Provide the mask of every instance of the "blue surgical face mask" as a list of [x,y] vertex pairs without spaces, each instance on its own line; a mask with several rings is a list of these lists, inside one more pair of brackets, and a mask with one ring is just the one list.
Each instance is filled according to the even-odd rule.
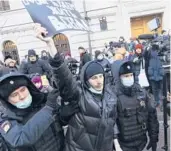
[[130,76],[132,77],[122,77],[121,80],[122,84],[126,87],[131,87],[134,83],[134,76]]
[[27,97],[23,100],[14,104],[11,105],[13,105],[19,109],[25,109],[29,107],[31,105],[32,101],[32,97],[29,93],[28,97]]

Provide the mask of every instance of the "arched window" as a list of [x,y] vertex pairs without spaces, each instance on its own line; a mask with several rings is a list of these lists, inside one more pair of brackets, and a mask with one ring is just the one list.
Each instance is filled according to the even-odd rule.
[[58,51],[59,52],[64,54],[69,52],[70,54],[70,48],[69,41],[67,37],[68,36],[63,35],[65,34],[60,33],[58,34],[57,34],[53,37],[54,43],[56,47],[56,48]]
[[0,0],[0,11],[3,11],[10,10],[10,5],[8,0]]
[[4,58],[7,56],[11,56],[13,59],[17,61],[17,63],[18,65],[20,61],[19,60],[18,50],[16,44],[13,42],[9,40],[7,41],[5,41],[3,45],[3,51],[2,51]]

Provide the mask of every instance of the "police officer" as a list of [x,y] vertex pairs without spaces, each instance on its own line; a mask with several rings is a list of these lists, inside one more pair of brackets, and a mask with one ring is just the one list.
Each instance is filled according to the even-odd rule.
[[159,123],[157,119],[156,109],[152,107],[150,103],[146,93],[145,92],[139,85],[135,84],[135,80],[134,67],[132,62],[126,61],[115,61],[112,65],[112,75],[113,73],[116,88],[116,92],[118,99],[117,107],[118,111],[118,121],[117,119],[118,127],[120,132],[118,136],[119,141],[121,147],[123,151],[142,151],[146,145],[147,141],[147,137],[146,135],[148,131],[148,133],[150,141],[147,147],[147,149],[152,148],[152,151],[156,151],[158,139],[159,127]]
[[77,110],[73,104],[70,104],[61,108],[57,103],[56,99],[59,95],[59,91],[57,89],[48,94],[48,96],[45,94],[40,92],[25,75],[14,73],[16,74],[8,74],[0,78],[0,100],[4,108],[1,112],[0,119],[0,129],[1,147],[10,151],[62,151],[64,146],[64,136],[62,126],[72,115]]

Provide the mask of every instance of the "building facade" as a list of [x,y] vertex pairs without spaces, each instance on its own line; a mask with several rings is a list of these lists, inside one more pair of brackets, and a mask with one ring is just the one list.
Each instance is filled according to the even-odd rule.
[[[90,0],[72,0],[76,8],[85,19],[87,20],[90,30],[89,32],[77,31],[68,31],[64,32],[59,35],[54,34],[54,38],[55,44],[57,48],[60,52],[64,50],[65,52],[70,51],[73,57],[79,58],[79,54],[77,48],[81,46],[85,47],[88,51],[92,50],[92,54],[96,50],[104,50],[104,44],[113,41],[118,41],[120,36],[124,36],[127,41],[130,37],[145,33],[151,33],[146,23],[155,17],[159,17],[161,22],[161,27],[159,31],[163,29],[167,30],[171,30],[171,20],[170,22],[171,14],[171,2],[168,0],[152,0],[154,1],[146,0]],[[20,0],[16,1],[11,0],[9,1],[5,0],[5,3],[1,0],[0,9],[0,58],[2,61],[5,55],[11,55],[20,62],[24,57],[27,53],[29,49],[35,49],[40,56],[41,50],[48,50],[46,44],[35,38],[33,28],[34,24],[31,18]]]

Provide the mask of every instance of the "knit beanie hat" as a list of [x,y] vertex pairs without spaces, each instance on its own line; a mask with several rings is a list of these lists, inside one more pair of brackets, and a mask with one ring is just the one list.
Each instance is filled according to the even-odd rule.
[[35,50],[31,49],[29,50],[28,51],[28,57],[32,56],[36,56],[36,54]]
[[34,84],[39,83],[41,83],[41,85],[39,89],[41,89],[43,87],[42,83],[41,76],[34,76],[31,80]]
[[97,62],[93,62],[89,64],[86,69],[84,79],[85,77],[85,81],[89,80],[92,76],[99,74],[104,74],[104,70],[102,66],[98,63]]
[[30,80],[34,83],[37,83],[42,82],[41,77],[39,76],[35,76]]

